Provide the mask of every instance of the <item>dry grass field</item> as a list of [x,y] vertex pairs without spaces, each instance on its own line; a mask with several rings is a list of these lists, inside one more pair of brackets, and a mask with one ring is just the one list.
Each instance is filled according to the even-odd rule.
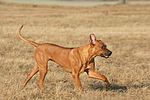
[[[89,7],[78,7],[51,5],[22,4],[21,4],[6,3],[0,2],[0,100],[36,100],[40,99],[47,100],[113,100],[150,100],[150,5],[127,5],[129,4],[123,5],[120,4],[116,5],[100,5]],[[42,93],[37,86],[39,77],[39,72],[32,78],[24,89],[20,88],[24,82],[26,77],[32,69],[34,64],[34,60],[33,55],[35,47],[21,40],[18,36],[18,31],[21,25],[24,25],[22,32],[23,37],[27,39],[35,41],[39,43],[43,43],[48,42],[58,44],[62,46],[69,47],[76,47],[85,45],[89,43],[89,35],[94,32],[98,39],[100,39],[106,43],[109,49],[113,52],[112,56],[108,59],[96,57],[96,71],[101,74],[105,75],[112,84],[111,88],[106,87],[103,81],[94,79],[90,79],[84,72],[80,77],[84,92],[78,92],[71,74],[67,73],[60,67],[56,63],[49,61],[48,66],[48,72],[46,78],[44,82],[44,86],[47,91],[46,93]]]

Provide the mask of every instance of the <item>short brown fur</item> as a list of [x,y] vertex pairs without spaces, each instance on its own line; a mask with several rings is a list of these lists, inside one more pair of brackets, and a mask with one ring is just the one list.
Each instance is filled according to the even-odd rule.
[[38,86],[42,91],[44,90],[43,86],[43,82],[47,72],[47,65],[49,60],[53,61],[60,65],[63,69],[72,74],[73,77],[76,85],[79,90],[82,90],[82,86],[79,77],[79,75],[83,73],[84,72],[86,72],[90,78],[93,78],[103,80],[107,85],[111,85],[110,84],[105,76],[95,72],[95,65],[94,58],[97,56],[101,56],[107,58],[111,55],[112,52],[106,48],[106,44],[105,44],[100,40],[96,40],[96,38],[94,34],[91,34],[90,37],[90,43],[84,46],[73,48],[67,48],[59,46],[54,44],[48,43],[39,44],[32,41],[27,40],[21,36],[20,32],[23,27],[22,25],[19,30],[19,36],[22,40],[35,46],[36,48],[34,55],[34,57],[36,61],[33,69],[28,75],[23,85],[24,88],[25,86],[30,79],[39,71],[40,72],[40,76],[38,84]]

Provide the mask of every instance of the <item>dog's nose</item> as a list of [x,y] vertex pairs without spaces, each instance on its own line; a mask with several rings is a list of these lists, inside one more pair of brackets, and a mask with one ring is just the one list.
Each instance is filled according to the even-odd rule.
[[109,49],[108,54],[109,57],[112,53]]

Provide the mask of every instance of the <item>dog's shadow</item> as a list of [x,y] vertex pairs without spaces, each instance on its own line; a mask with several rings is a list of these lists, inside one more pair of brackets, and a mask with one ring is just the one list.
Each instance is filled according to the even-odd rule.
[[104,90],[109,91],[114,91],[123,92],[127,91],[127,87],[125,86],[120,86],[116,84],[114,84],[110,86],[108,86],[100,84],[89,84],[90,87],[96,90],[100,90],[100,91]]
[[110,86],[108,86],[100,84],[88,84],[90,87],[96,90],[100,90],[100,91],[104,90],[109,91],[114,91],[118,92],[116,91],[121,92],[126,92],[128,89],[133,88],[135,89],[147,87],[148,88],[150,88],[150,84],[142,84],[141,86],[141,84],[129,86],[122,86],[115,84],[114,84]]

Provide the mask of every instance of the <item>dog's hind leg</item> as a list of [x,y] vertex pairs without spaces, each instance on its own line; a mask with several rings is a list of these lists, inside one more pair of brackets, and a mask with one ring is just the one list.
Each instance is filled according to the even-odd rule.
[[35,63],[33,70],[28,74],[28,75],[22,87],[26,87],[25,86],[28,82],[39,70],[39,68],[36,62]]
[[38,86],[42,91],[45,91],[43,87],[43,82],[47,73],[47,65],[43,66],[42,64],[39,68],[40,75],[39,79]]

